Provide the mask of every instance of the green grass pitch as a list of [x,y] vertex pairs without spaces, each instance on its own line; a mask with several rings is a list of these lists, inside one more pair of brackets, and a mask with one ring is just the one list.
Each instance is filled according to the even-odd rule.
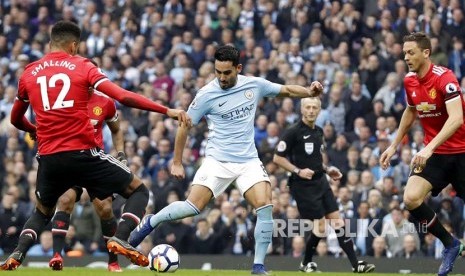
[[[19,270],[8,272],[2,272],[3,275],[39,276],[48,276],[52,275],[56,276],[60,275],[67,276],[90,276],[113,275],[117,275],[117,274],[109,272],[103,269],[79,268],[66,268],[60,272],[44,268],[21,268],[17,269]],[[184,276],[240,276],[251,275],[250,271],[238,270],[214,270],[206,271],[200,270],[180,269],[174,273],[158,273],[144,269],[124,269],[123,275],[139,275],[143,276],[148,275],[161,275]],[[296,271],[272,271],[272,275],[281,276],[307,275]],[[334,272],[335,273],[320,273],[314,274],[320,276],[353,276],[359,274]],[[371,273],[370,276],[388,276],[401,275],[403,274],[383,273]],[[409,275],[426,276],[426,275],[431,276],[436,274],[407,274]]]

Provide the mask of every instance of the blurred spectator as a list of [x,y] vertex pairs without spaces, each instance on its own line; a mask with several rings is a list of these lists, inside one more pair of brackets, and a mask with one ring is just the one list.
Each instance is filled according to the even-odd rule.
[[100,219],[95,211],[88,194],[86,190],[84,189],[79,201],[77,202],[71,215],[70,225],[73,225],[76,230],[76,239],[84,246],[86,253],[92,253],[98,249],[98,244],[101,239],[101,232]]
[[367,255],[376,258],[383,258],[385,257],[390,258],[392,257],[392,253],[390,251],[389,252],[387,247],[385,238],[381,236],[376,236],[373,241],[372,246],[367,252]]
[[28,250],[27,255],[30,256],[50,256],[50,258],[53,254],[53,239],[51,231],[47,230],[46,230],[41,233],[40,238],[40,243],[33,246]]
[[382,225],[381,221],[370,215],[370,206],[367,201],[362,201],[359,205],[357,209],[357,214],[353,217],[350,220],[349,228],[351,233],[355,235],[354,241],[356,248],[357,252],[362,256],[368,255],[369,250],[370,251],[372,243],[376,236],[380,234]]
[[290,254],[293,258],[302,258],[305,252],[305,241],[304,237],[300,236],[294,236],[296,237],[292,237],[292,248]]
[[396,253],[394,257],[401,257],[406,259],[417,258],[424,256],[422,251],[421,251],[417,248],[419,248],[418,240],[416,240],[415,236],[411,234],[408,234],[403,237],[403,241],[402,250]]
[[413,235],[415,242],[416,249],[419,250],[420,246],[419,238],[414,225],[406,220],[402,215],[402,211],[398,208],[393,208],[390,213],[391,213],[391,219],[383,223],[382,236],[384,236],[390,252],[391,252],[395,255],[402,251],[403,245],[404,237],[408,235]]
[[219,254],[223,252],[224,245],[221,241],[221,237],[216,234],[213,230],[209,223],[206,219],[199,219],[196,224],[196,231],[192,238],[190,245],[189,253],[200,254]]

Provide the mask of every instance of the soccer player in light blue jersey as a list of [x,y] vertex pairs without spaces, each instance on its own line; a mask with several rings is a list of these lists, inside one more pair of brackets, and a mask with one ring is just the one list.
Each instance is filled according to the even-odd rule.
[[[297,85],[281,85],[256,77],[249,77],[241,75],[242,66],[239,62],[239,51],[231,46],[220,46],[215,53],[215,72],[216,78],[199,90],[187,113],[191,118],[193,124],[197,124],[204,116],[207,120],[209,132],[205,159],[195,175],[189,196],[185,201],[173,202],[155,215],[148,215],[131,234],[129,241],[132,246],[136,246],[161,223],[199,214],[213,197],[221,195],[230,184],[234,181],[246,200],[256,209],[257,221],[254,232],[255,240],[255,254],[252,274],[268,275],[264,265],[265,254],[272,238],[273,226],[270,179],[262,163],[259,159],[254,143],[254,119],[259,100],[264,97],[295,97],[299,98],[319,96],[324,88],[319,82],[313,82],[309,88]],[[176,136],[173,163],[171,173],[178,178],[185,178],[185,173],[182,163],[182,153],[186,143],[189,128],[185,125],[181,125]]]

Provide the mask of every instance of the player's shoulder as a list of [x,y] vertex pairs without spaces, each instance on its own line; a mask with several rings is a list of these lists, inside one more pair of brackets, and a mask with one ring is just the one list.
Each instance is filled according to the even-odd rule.
[[409,72],[405,75],[404,80],[405,81],[412,81],[417,79],[417,74],[414,72]]
[[196,98],[202,97],[203,96],[207,94],[213,93],[217,91],[221,88],[219,86],[217,83],[216,78],[207,83],[197,91]]
[[437,76],[441,76],[450,73],[452,73],[452,71],[446,67],[434,64],[431,69],[432,73]]
[[77,62],[88,63],[93,63],[90,59],[79,55],[73,55],[75,56],[71,56],[70,59]]

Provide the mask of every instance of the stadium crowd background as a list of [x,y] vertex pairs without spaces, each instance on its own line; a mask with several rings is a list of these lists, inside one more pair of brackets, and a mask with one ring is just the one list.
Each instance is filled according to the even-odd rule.
[[[0,153],[1,159],[0,254],[10,253],[16,244],[20,230],[33,209],[37,165],[34,142],[10,125],[9,116],[16,92],[17,81],[26,64],[40,58],[48,49],[49,31],[53,23],[61,19],[75,21],[84,30],[79,54],[94,59],[110,79],[123,87],[172,107],[187,109],[197,90],[214,78],[213,56],[216,45],[231,43],[240,49],[244,74],[259,76],[278,83],[309,85],[311,81],[317,80],[324,84],[323,108],[317,124],[323,127],[327,143],[328,163],[341,169],[345,177],[339,182],[331,183],[342,213],[358,236],[354,240],[359,254],[380,257],[440,257],[441,243],[409,221],[409,212],[403,209],[402,193],[409,171],[408,165],[413,154],[423,147],[421,127],[417,125],[404,141],[390,169],[382,171],[378,164],[378,157],[394,136],[405,105],[403,78],[407,71],[402,54],[402,36],[414,31],[422,31],[432,37],[432,62],[452,69],[464,90],[465,86],[465,52],[462,41],[465,37],[464,1],[456,0],[343,0],[339,1],[317,0],[183,0],[75,0],[1,0],[0,15]],[[142,177],[152,193],[147,212],[156,212],[172,201],[184,199],[195,171],[204,154],[206,126],[204,122],[193,128],[183,160],[187,175],[185,182],[170,178],[169,169],[177,123],[161,115],[117,105],[125,138],[125,149],[131,170]],[[250,255],[253,249],[254,214],[236,189],[231,188],[198,217],[164,224],[140,245],[145,252],[158,243],[172,244],[181,253]],[[272,162],[274,148],[283,129],[300,119],[299,102],[286,98],[261,101],[256,115],[255,140],[261,158],[271,178],[273,190],[274,218],[284,222],[299,218],[297,208],[287,189],[287,175]],[[98,219],[88,198],[84,195],[75,208],[67,241],[67,255],[103,254],[104,246]],[[451,189],[445,189],[439,197],[428,199],[440,218],[457,237],[463,240],[465,224],[464,204]],[[301,257],[305,249],[304,237],[274,237],[270,254]],[[318,246],[318,255],[343,256],[333,233]],[[40,238],[41,243],[33,247],[28,255],[51,255],[51,232],[45,231]],[[124,200],[117,197],[113,208],[118,217]],[[367,223],[372,221],[378,236],[367,232]],[[111,151],[111,138],[106,131],[106,149]]]

